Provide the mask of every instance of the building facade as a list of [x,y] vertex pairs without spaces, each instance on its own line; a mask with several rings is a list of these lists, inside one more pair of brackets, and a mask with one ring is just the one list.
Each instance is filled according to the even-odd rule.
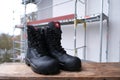
[[[119,16],[120,10],[120,4],[119,6],[120,0],[102,0],[104,1],[103,6],[103,13],[108,16],[109,20],[109,30],[108,34],[110,35],[107,35],[106,30],[107,32],[107,23],[105,20],[103,23],[103,29],[102,42],[103,40],[102,49],[102,62],[106,62],[106,51],[108,51],[108,61],[111,62],[119,62],[120,60],[120,30],[119,24],[120,26],[120,14]],[[75,9],[74,4],[75,6],[75,0],[37,0],[35,1],[40,3],[36,4],[38,9],[37,14],[37,20],[40,20],[48,18],[70,14],[74,14]],[[87,41],[86,50],[87,54],[86,56],[87,60],[99,62],[100,42],[100,26],[99,22],[94,22],[92,23],[87,23]],[[86,0],[87,5],[85,6],[84,4],[80,3],[77,4],[77,11],[78,17],[88,15],[100,13],[101,9],[100,0]],[[72,50],[67,50],[68,49],[73,49],[74,47],[74,25],[64,25],[66,26],[61,26],[62,28],[62,46],[66,49],[67,53],[73,55],[74,55],[74,51]],[[84,29],[83,25],[79,24],[77,28],[77,47],[80,47],[84,45]],[[79,48],[81,49],[78,49],[78,55],[82,60],[83,58],[83,48]],[[108,43],[108,50],[106,50],[106,43]],[[106,40],[107,38],[108,37],[108,41]],[[80,0],[83,1],[84,3],[84,0]]]

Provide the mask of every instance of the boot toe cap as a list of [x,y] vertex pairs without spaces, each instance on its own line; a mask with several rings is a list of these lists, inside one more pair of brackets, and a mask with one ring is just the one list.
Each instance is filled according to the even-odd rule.
[[55,74],[59,73],[59,66],[57,62],[57,60],[56,62],[53,58],[53,60],[45,61],[40,61],[33,63],[32,67],[33,71],[40,74],[44,74],[48,75],[51,74]]
[[81,60],[77,57],[72,57],[72,56],[68,58],[64,61],[64,65],[62,66],[64,70],[71,71],[80,71],[81,69]]

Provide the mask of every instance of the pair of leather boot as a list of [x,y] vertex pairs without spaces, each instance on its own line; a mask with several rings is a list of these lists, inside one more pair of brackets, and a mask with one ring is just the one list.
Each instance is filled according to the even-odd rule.
[[68,71],[80,71],[81,69],[81,60],[77,57],[75,57],[68,55],[64,49],[63,47],[62,49],[61,42],[61,33],[62,35],[61,27],[59,22],[51,22],[47,24],[49,25],[43,28],[41,28],[30,26],[29,25],[27,30],[28,34],[28,48],[27,53],[25,59],[26,64],[30,66],[31,66],[32,70],[37,73],[42,74],[56,74],[60,72],[60,69]]

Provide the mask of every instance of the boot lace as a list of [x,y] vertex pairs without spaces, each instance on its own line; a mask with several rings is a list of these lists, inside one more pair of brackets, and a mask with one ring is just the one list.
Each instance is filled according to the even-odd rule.
[[28,45],[31,47],[35,48],[38,52],[39,53],[41,53],[36,56],[42,56],[47,53],[46,52],[46,51],[44,47],[42,46],[44,45],[43,42],[44,41],[42,37],[42,34],[39,32],[41,32],[39,28],[39,30],[35,30],[33,27],[32,29],[28,28]]
[[51,48],[51,49],[56,50],[63,53],[67,53],[66,52],[64,49],[63,47],[62,49],[61,41],[62,37],[61,39],[61,33],[63,32],[58,33],[53,30],[48,30],[47,33],[48,36],[47,37],[48,41],[47,41],[49,44]]

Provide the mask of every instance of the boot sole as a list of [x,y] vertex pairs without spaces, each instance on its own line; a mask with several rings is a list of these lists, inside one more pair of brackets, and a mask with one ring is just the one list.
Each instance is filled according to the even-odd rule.
[[81,69],[80,65],[75,66],[73,67],[68,66],[70,65],[66,66],[64,64],[60,63],[59,63],[60,67],[60,69],[67,71],[81,71]]
[[34,64],[32,64],[28,58],[25,58],[25,62],[27,66],[31,67],[31,68],[35,73],[47,75],[52,75],[60,73],[60,71],[58,67],[56,65],[56,68],[52,68],[52,70],[48,70],[44,71],[46,70],[42,71],[38,70]]
[[75,67],[61,67],[60,69],[67,71],[73,71],[71,72],[76,71],[74,72],[79,71],[77,72],[81,71],[81,68]]

